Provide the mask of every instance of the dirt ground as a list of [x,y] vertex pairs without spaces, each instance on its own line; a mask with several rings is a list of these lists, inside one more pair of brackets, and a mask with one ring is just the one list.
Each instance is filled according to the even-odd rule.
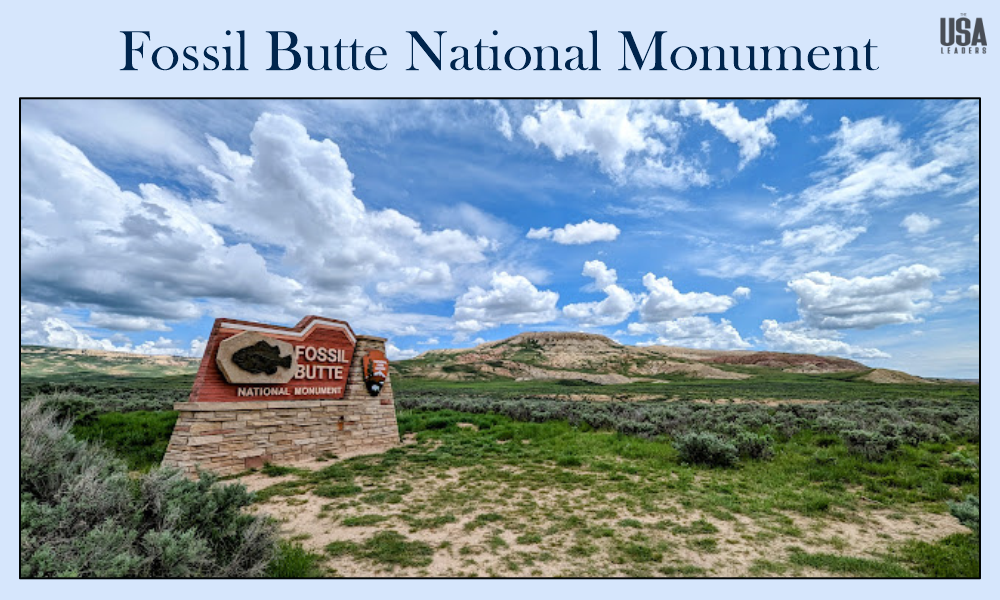
[[[723,520],[696,510],[685,510],[679,501],[665,500],[653,516],[624,508],[611,497],[594,498],[589,489],[544,488],[526,489],[504,485],[502,476],[484,481],[476,467],[442,469],[430,477],[417,478],[394,474],[379,485],[412,485],[403,503],[372,506],[353,499],[321,497],[308,492],[290,496],[275,496],[252,509],[270,514],[280,522],[283,535],[322,555],[330,542],[347,541],[360,544],[380,531],[397,531],[412,542],[424,542],[434,549],[432,562],[424,567],[394,567],[350,556],[328,557],[325,565],[333,576],[362,577],[425,576],[433,577],[678,576],[734,577],[745,576],[830,576],[827,572],[801,567],[762,571],[762,565],[785,562],[793,548],[867,558],[885,551],[888,545],[909,540],[933,541],[966,530],[950,514],[900,513],[876,506],[838,518],[814,519],[791,513],[753,519],[737,514]],[[428,516],[444,505],[455,515],[455,521],[426,529],[413,528],[407,519],[414,509],[426,509]],[[256,472],[239,479],[252,491],[295,479],[295,474],[272,478]],[[388,518],[371,526],[344,526],[343,518],[375,514]],[[308,470],[320,469],[335,462],[302,461],[292,466]],[[498,514],[497,521],[476,526],[484,513]],[[641,548],[654,548],[663,558],[648,557]],[[473,489],[475,499],[466,498]]]

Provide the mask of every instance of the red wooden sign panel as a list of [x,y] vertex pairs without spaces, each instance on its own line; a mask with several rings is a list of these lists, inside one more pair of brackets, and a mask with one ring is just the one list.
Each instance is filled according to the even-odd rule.
[[341,399],[344,395],[356,341],[354,333],[346,322],[309,315],[292,328],[228,319],[216,319],[189,400],[193,402],[220,402],[294,400],[318,400]]

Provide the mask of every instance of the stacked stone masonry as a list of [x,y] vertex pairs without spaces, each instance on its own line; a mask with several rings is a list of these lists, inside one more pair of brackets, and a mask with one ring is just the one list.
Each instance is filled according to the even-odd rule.
[[391,382],[387,380],[380,394],[374,398],[365,390],[360,360],[370,350],[384,350],[384,339],[359,335],[344,397],[340,400],[288,400],[233,402],[187,402],[174,405],[180,414],[163,460],[163,465],[178,468],[190,474],[200,469],[225,475],[263,466],[265,462],[282,463],[329,454],[382,451],[400,445]]

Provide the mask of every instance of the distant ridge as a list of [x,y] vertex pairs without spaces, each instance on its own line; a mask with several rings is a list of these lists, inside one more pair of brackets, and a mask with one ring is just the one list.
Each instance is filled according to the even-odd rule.
[[427,351],[412,359],[395,363],[401,374],[423,378],[462,381],[499,378],[524,380],[566,379],[602,384],[613,384],[662,380],[664,375],[708,379],[748,379],[755,369],[771,369],[800,374],[857,373],[871,372],[880,374],[865,380],[874,382],[931,383],[924,379],[896,371],[892,376],[884,375],[888,370],[871,368],[859,362],[843,358],[805,354],[745,350],[727,351],[664,346],[626,346],[599,334],[576,332],[526,332],[501,340],[482,344],[470,349],[444,349]]

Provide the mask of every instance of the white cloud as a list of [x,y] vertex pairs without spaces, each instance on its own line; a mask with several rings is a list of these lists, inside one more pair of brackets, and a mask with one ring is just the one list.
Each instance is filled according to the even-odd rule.
[[96,168],[79,149],[51,133],[21,126],[21,295],[31,301],[95,308],[98,313],[171,320],[195,318],[203,311],[196,298],[230,298],[252,303],[281,304],[302,288],[297,281],[272,273],[261,255],[247,243],[228,244],[216,230],[193,213],[191,205],[168,190],[149,184],[140,184],[138,193],[122,190],[112,178]]
[[468,333],[492,328],[504,324],[531,324],[548,322],[559,316],[556,306],[559,296],[556,292],[539,290],[525,277],[518,275],[510,275],[506,271],[492,274],[489,290],[474,285],[456,300],[454,314],[455,328],[461,333]]
[[509,141],[513,139],[513,132],[509,113],[499,100],[487,100],[486,103],[494,109],[494,125],[504,138]]
[[901,221],[900,226],[906,229],[909,235],[922,235],[927,233],[942,223],[939,219],[929,217],[922,213],[913,213],[908,215]]
[[780,324],[774,320],[769,319],[763,321],[761,325],[764,341],[770,349],[778,351],[826,355],[854,358],[890,358],[890,355],[876,348],[870,348],[854,346],[836,338],[836,332],[815,330],[804,326],[801,322]]
[[609,269],[602,261],[595,260],[584,263],[583,275],[594,278],[594,287],[606,293],[606,298],[599,302],[578,303],[566,305],[563,309],[563,313],[568,317],[578,321],[585,327],[596,327],[616,324],[625,320],[636,309],[636,299],[631,293],[616,284],[617,274],[614,269]]
[[630,182],[647,186],[662,186],[678,189],[707,185],[709,178],[704,170],[680,156],[669,156],[680,138],[681,125],[665,116],[673,106],[673,101],[584,100],[566,108],[561,101],[536,103],[533,113],[522,118],[520,133],[537,147],[546,146],[559,161],[567,156],[594,155],[602,171],[618,183]]
[[453,228],[427,232],[419,222],[393,209],[371,210],[353,194],[353,176],[334,141],[312,139],[302,125],[291,118],[264,113],[257,121],[251,135],[251,156],[239,155],[217,140],[211,140],[223,166],[221,174],[204,170],[216,191],[217,201],[199,204],[200,212],[208,221],[229,227],[259,243],[284,247],[284,262],[295,266],[302,279],[318,290],[342,293],[354,287],[374,285],[379,294],[432,299],[451,297],[455,291],[454,269],[458,266],[483,262],[492,242],[484,237],[474,237]]
[[760,156],[765,149],[775,145],[778,141],[767,125],[779,119],[793,119],[803,115],[807,105],[797,100],[782,100],[769,108],[764,116],[751,121],[741,116],[738,108],[733,103],[721,104],[705,100],[684,100],[679,104],[680,114],[684,116],[694,116],[708,122],[731,142],[738,145],[741,158],[739,168],[744,168],[747,164]]
[[940,278],[939,270],[920,264],[898,268],[885,276],[844,278],[825,272],[812,272],[788,283],[789,288],[798,295],[798,310],[802,318],[808,326],[820,329],[858,328],[867,329],[889,324],[920,323],[919,313],[929,308],[928,300],[934,297],[929,286]]
[[667,277],[657,278],[653,273],[647,273],[642,280],[648,292],[643,299],[640,308],[640,315],[643,322],[656,322],[673,320],[700,314],[725,312],[735,304],[735,300],[731,296],[721,295],[716,295],[706,292],[694,292],[682,293],[675,288],[672,281]]
[[977,284],[973,284],[964,289],[954,289],[946,291],[938,300],[942,303],[952,303],[966,299],[979,301],[980,297],[980,286]]
[[662,160],[647,157],[635,166],[629,177],[630,182],[643,186],[652,187],[665,187],[676,190],[682,190],[692,187],[702,187],[709,184],[710,178],[707,172],[699,166],[681,157],[674,156],[668,164]]
[[404,360],[412,358],[418,355],[421,352],[411,349],[401,349],[391,342],[387,342],[386,347],[386,355],[391,360]]
[[833,254],[867,231],[865,227],[855,227],[846,229],[830,224],[825,224],[799,229],[782,231],[781,246],[786,247],[808,247],[823,254]]
[[124,352],[153,355],[190,356],[197,357],[203,353],[205,342],[200,339],[193,340],[186,346],[181,342],[161,337],[155,340],[134,344],[128,341],[116,344],[112,339],[96,337],[72,325],[58,309],[41,304],[22,300],[20,307],[20,343],[28,345],[41,345],[65,348]]
[[740,286],[735,288],[731,295],[735,298],[742,298],[749,299],[751,295],[751,289],[744,286]]
[[890,202],[896,198],[941,190],[951,195],[974,190],[978,184],[978,102],[958,102],[940,115],[937,123],[921,139],[903,139],[901,126],[879,116],[852,122],[848,117],[842,117],[840,129],[831,135],[834,145],[824,158],[825,167],[816,173],[819,182],[802,191],[797,198],[797,205],[787,213],[787,222],[799,222],[819,212],[834,211],[855,214],[865,213],[873,206]]
[[585,100],[578,103],[575,109],[564,109],[562,102],[542,102],[535,106],[534,114],[525,116],[521,124],[520,132],[537,146],[543,145],[549,148],[557,159],[577,154],[592,153],[596,155],[603,171],[614,176],[622,176],[626,167],[626,159],[630,153],[646,152],[659,155],[664,149],[663,144],[647,134],[656,132],[676,135],[679,128],[677,124],[653,113],[634,109],[639,106],[628,101],[614,100]]
[[562,228],[552,229],[545,227],[535,229],[531,228],[526,236],[530,239],[550,239],[557,243],[565,245],[579,245],[602,241],[614,241],[620,233],[620,229],[613,224],[596,222],[592,218],[578,224],[568,224]]
[[641,342],[639,345],[657,345],[678,346],[703,349],[734,350],[750,348],[751,344],[744,340],[728,319],[722,319],[717,323],[704,316],[692,316],[656,323],[631,323],[628,327],[629,335],[644,335],[655,334],[655,338]]
[[585,277],[590,277],[594,279],[594,287],[598,290],[603,290],[607,287],[617,282],[617,273],[615,269],[608,268],[602,261],[598,260],[585,261],[582,273]]

